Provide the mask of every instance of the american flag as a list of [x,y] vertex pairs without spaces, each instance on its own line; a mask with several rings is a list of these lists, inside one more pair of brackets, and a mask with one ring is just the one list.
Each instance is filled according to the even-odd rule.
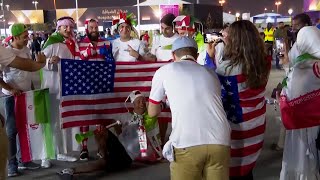
[[[134,90],[140,90],[148,98],[151,88],[151,83],[153,75],[157,69],[166,64],[162,62],[157,63],[137,62],[119,62],[115,63],[112,61],[90,61],[68,60],[65,59],[61,61],[61,101],[60,109],[62,125],[62,128],[67,128],[81,126],[100,124],[109,124],[111,119],[116,119],[120,116],[128,112],[124,103],[130,92]],[[161,113],[160,119],[169,121],[171,116],[170,111],[168,110]],[[129,108],[132,105],[128,102]]]
[[265,86],[255,89],[247,88],[245,83],[246,79],[241,73],[237,75],[230,75],[226,76],[218,75],[222,86],[222,95],[223,105],[232,130],[231,137],[231,153],[230,176],[243,176],[248,174],[255,166],[256,161],[261,151],[263,145],[265,128],[266,111],[265,96]]

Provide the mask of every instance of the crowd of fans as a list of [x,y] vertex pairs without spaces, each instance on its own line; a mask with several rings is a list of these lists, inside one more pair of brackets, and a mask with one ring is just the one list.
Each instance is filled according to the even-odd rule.
[[[74,32],[75,22],[70,16],[58,19],[55,32],[46,35],[28,34],[28,28],[23,24],[18,23],[11,26],[11,38],[6,39],[4,45],[8,48],[0,47],[0,60],[2,75],[0,82],[3,93],[7,95],[4,101],[5,113],[1,119],[0,136],[0,144],[4,151],[0,155],[0,179],[17,176],[25,169],[51,168],[51,159],[45,156],[41,160],[41,165],[33,162],[22,162],[17,137],[17,131],[13,96],[17,96],[26,91],[36,89],[34,78],[41,79],[41,88],[49,88],[50,114],[56,153],[56,160],[73,162],[79,160],[87,161],[89,157],[88,138],[83,139],[79,148],[73,148],[78,144],[74,138],[74,131],[83,134],[88,133],[90,126],[61,129],[59,108],[60,104],[59,64],[61,59],[97,61],[113,60],[117,62],[168,62],[156,71],[153,77],[151,90],[147,104],[145,95],[138,91],[130,93],[127,100],[133,104],[133,111],[128,112],[127,117],[120,117],[114,121],[121,121],[122,127],[116,123],[113,130],[98,125],[94,134],[98,150],[99,158],[83,165],[64,169],[60,172],[61,177],[72,179],[73,175],[101,170],[112,171],[128,168],[136,160],[159,162],[164,156],[170,163],[171,179],[176,180],[216,179],[221,180],[253,180],[253,171],[263,145],[266,122],[266,86],[268,82],[273,60],[277,69],[285,69],[288,78],[284,79],[287,84],[277,88],[277,101],[286,96],[288,101],[303,95],[309,81],[317,91],[319,87],[319,67],[318,63],[320,56],[320,30],[312,24],[310,18],[305,14],[299,14],[292,19],[292,27],[279,21],[277,29],[270,22],[265,29],[258,28],[249,21],[241,20],[224,26],[219,37],[206,43],[201,31],[195,24],[186,24],[181,22],[187,17],[179,18],[167,13],[161,20],[161,32],[151,38],[147,30],[138,38],[133,37],[135,31],[131,16],[124,16],[114,21],[115,31],[107,29],[105,33],[99,33],[97,19],[86,20],[86,33],[84,37]],[[303,179],[319,179],[319,157],[316,142],[319,132],[319,126],[314,124],[286,130],[286,141],[279,141],[274,147],[279,150],[284,149],[282,168],[280,180]],[[148,123],[156,124],[155,128],[159,131],[157,135],[159,146],[151,146],[151,150],[147,154],[152,160],[142,158],[139,127]],[[168,123],[158,122],[157,117],[165,106],[170,107],[172,115],[172,131],[168,141],[166,137]],[[275,51],[276,39],[284,39],[284,44],[281,49]],[[70,156],[70,152],[75,150],[80,151],[79,157]],[[37,71],[41,69],[41,73],[32,74],[28,71]],[[135,139],[126,139],[128,134]],[[155,153],[160,149],[163,153]],[[301,81],[296,80],[298,75]],[[146,129],[147,136],[150,130]]]

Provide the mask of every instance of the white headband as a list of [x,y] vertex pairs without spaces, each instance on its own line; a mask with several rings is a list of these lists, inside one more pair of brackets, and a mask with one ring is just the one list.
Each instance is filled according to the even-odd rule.
[[138,90],[135,90],[131,92],[127,98],[124,103],[127,110],[129,111],[126,104],[130,99],[130,101],[132,104],[136,98],[137,99],[139,97],[144,97],[142,93]]

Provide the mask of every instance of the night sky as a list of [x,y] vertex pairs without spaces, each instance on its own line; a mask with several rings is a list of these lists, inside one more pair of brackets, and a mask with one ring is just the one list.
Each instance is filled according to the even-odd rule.
[[[226,2],[225,7],[224,5],[225,12],[231,11],[232,13],[239,12],[243,13],[245,12],[249,12],[253,15],[264,13],[264,8],[267,8],[271,12],[272,8],[276,12],[275,0],[225,0]],[[132,6],[132,5],[136,4],[137,0],[78,0],[79,8],[84,7],[94,7],[121,6],[128,5]],[[285,15],[289,14],[287,12],[289,8],[293,8],[294,14],[302,12],[303,0],[281,0],[283,4],[279,8],[279,12]],[[32,2],[34,0],[4,0],[4,4],[9,4],[11,9],[20,9],[18,10],[27,9],[34,9]],[[56,0],[57,7],[58,9],[67,8],[75,8],[75,0]],[[53,2],[55,0],[36,0],[39,2],[38,9],[54,9]],[[200,3],[217,4],[219,0],[200,0]],[[184,0],[191,2],[196,2],[196,0]],[[144,2],[144,0],[140,0],[140,2]]]
[[[275,13],[276,11],[275,0],[226,0],[227,3],[225,5],[225,11],[227,11],[231,10],[232,12],[236,11],[245,12],[250,12],[252,16],[253,15],[264,13],[264,8],[267,8],[269,13],[273,9]],[[294,14],[299,13],[303,11],[303,0],[281,0],[282,4],[282,5],[279,6],[279,13],[281,13],[284,15],[288,15],[288,9],[292,8],[294,10]]]

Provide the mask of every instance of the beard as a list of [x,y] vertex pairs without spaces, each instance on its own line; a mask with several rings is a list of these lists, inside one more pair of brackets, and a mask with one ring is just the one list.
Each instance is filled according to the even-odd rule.
[[92,41],[97,41],[99,37],[99,34],[95,32],[94,33],[90,33],[88,34],[88,38]]

